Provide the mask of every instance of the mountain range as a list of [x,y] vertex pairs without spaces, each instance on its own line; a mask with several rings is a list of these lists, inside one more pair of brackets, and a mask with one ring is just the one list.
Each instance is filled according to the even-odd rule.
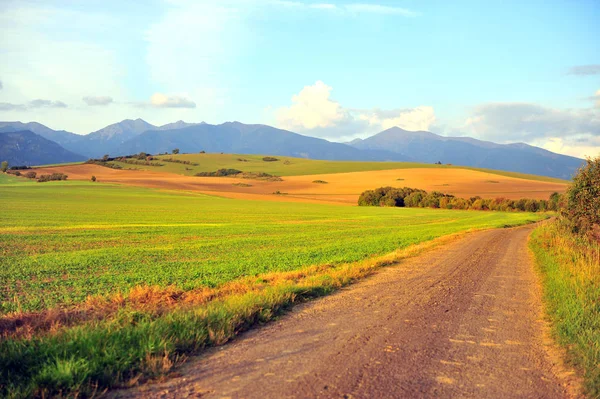
[[203,123],[188,123],[180,121],[160,126],[153,125],[141,119],[121,121],[86,135],[79,135],[62,130],[54,130],[35,122],[0,122],[0,160],[7,160],[12,165],[33,165],[77,161],[89,158],[99,158],[106,154],[116,156],[144,152],[155,154],[179,148],[181,152],[216,152],[277,155],[329,160],[437,162],[542,175],[559,178],[569,179],[582,163],[582,159],[559,154],[522,143],[508,144],[499,144],[467,137],[447,137],[424,131],[408,131],[394,127],[363,140],[358,139],[348,143],[337,143],[259,124],[250,125],[237,122],[228,122],[218,125]]

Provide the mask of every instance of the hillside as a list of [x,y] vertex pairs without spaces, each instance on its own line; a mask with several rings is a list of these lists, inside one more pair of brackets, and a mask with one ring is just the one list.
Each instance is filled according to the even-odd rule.
[[582,164],[582,160],[577,158],[558,154],[536,147],[521,143],[509,144],[498,144],[466,137],[448,137],[440,136],[430,132],[422,131],[413,132],[394,127],[363,140],[356,140],[348,144],[356,148],[366,150],[375,150],[384,149],[399,153],[408,154],[421,162],[431,163],[438,162],[476,167],[502,170],[548,176],[564,179],[569,179]]
[[40,136],[30,131],[17,131],[0,133],[0,161],[8,161],[9,165],[12,166],[51,164],[82,161],[86,158],[67,150],[56,143]]
[[[264,161],[263,158],[270,155],[215,153],[190,153],[174,155],[170,154],[155,156],[156,160],[163,166],[147,165],[134,165],[136,169],[160,172],[165,172],[191,176],[200,172],[209,172],[221,169],[237,169],[246,172],[263,172],[279,176],[295,176],[389,170],[398,169],[468,169],[498,175],[530,180],[551,182],[565,184],[565,180],[544,176],[502,171],[482,168],[466,167],[454,165],[442,165],[413,162],[344,161],[321,160],[280,156],[275,156],[276,161]],[[115,163],[125,169],[132,168],[131,164],[116,161]]]

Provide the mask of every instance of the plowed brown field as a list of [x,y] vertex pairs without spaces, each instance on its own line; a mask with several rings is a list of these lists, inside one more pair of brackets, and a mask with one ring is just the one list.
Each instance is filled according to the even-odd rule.
[[[191,191],[216,195],[231,198],[284,201],[320,202],[353,205],[357,203],[358,196],[365,190],[386,186],[419,188],[429,191],[439,191],[466,198],[479,195],[484,198],[504,197],[511,199],[525,198],[546,199],[554,192],[563,192],[566,188],[566,184],[522,179],[497,175],[478,171],[457,168],[447,169],[433,169],[425,168],[403,169],[284,177],[282,181],[269,181],[224,177],[195,177],[166,173],[137,170],[118,170],[90,164],[59,166],[36,169],[37,175],[58,172],[67,174],[70,180],[89,180],[93,174],[100,182],[122,184],[162,189]],[[239,186],[235,183],[251,184],[251,187]],[[328,183],[313,183],[317,179]],[[274,195],[278,191],[283,195]]]

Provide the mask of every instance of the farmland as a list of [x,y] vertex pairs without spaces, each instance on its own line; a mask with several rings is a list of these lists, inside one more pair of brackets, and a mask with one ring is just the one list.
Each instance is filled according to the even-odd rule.
[[[268,320],[282,306],[296,299],[322,293],[349,282],[381,264],[377,259],[416,244],[464,231],[520,224],[544,218],[539,214],[440,210],[343,207],[323,204],[234,200],[191,192],[159,191],[153,189],[77,181],[38,183],[3,175],[0,179],[3,207],[0,217],[0,286],[0,322],[10,326],[11,320],[50,319],[61,312],[76,311],[77,318],[51,324],[40,337],[33,329],[10,330],[1,342],[0,369],[14,368],[16,364],[26,364],[28,369],[10,375],[10,388],[18,396],[64,389],[90,393],[94,384],[106,387],[122,384],[134,376],[161,373],[152,358],[175,363],[181,354],[212,344],[226,341],[236,331],[258,320]],[[142,306],[131,298],[145,294]],[[177,298],[192,298],[179,308]],[[192,299],[199,293],[209,293],[197,302]],[[167,298],[166,302],[153,302],[152,296]],[[85,319],[88,311],[95,314],[94,319]],[[106,367],[112,367],[114,374],[106,375]]]
[[0,279],[3,289],[1,312],[34,311],[80,302],[90,295],[126,290],[140,284],[162,286],[175,285],[185,290],[201,286],[212,287],[243,276],[275,271],[290,271],[304,266],[358,261],[372,255],[382,254],[425,240],[473,228],[494,227],[531,220],[534,216],[527,214],[496,213],[348,208],[323,205],[238,201],[208,196],[76,182],[44,184],[20,183],[3,186],[2,234],[0,243],[2,251]]
[[[500,172],[445,166],[421,164],[374,162],[370,163],[321,161],[277,158],[277,161],[265,162],[260,156],[240,156],[224,154],[196,154],[171,157],[178,160],[198,163],[198,166],[163,161],[161,166],[134,165],[116,162],[124,169],[114,169],[91,164],[38,168],[38,173],[65,173],[73,180],[89,180],[93,174],[99,181],[146,187],[199,192],[231,198],[287,202],[303,202],[356,205],[360,192],[382,186],[401,187],[405,186],[432,191],[440,191],[462,197],[480,196],[484,198],[504,197],[511,199],[527,198],[546,199],[554,192],[564,192],[567,182],[554,179]],[[201,177],[185,175],[231,168],[252,173],[262,172],[283,177],[282,181],[259,180],[236,177]],[[284,195],[272,195],[277,192]],[[207,162],[201,160],[206,156]]]
[[[164,166],[135,165],[137,169],[158,171],[192,176],[199,172],[209,172],[219,169],[235,168],[249,172],[263,172],[280,176],[300,176],[373,171],[381,171],[385,170],[423,168],[440,170],[449,169],[468,169],[503,176],[539,181],[559,183],[565,183],[565,181],[555,178],[496,170],[448,165],[442,165],[411,162],[381,162],[339,161],[319,160],[281,156],[273,157],[266,157],[262,155],[205,153],[197,154],[158,155],[154,158]],[[131,165],[120,162],[114,162],[124,168],[132,167]],[[172,159],[179,161],[189,162],[190,164],[162,161]],[[273,158],[274,160],[264,161],[264,158]]]

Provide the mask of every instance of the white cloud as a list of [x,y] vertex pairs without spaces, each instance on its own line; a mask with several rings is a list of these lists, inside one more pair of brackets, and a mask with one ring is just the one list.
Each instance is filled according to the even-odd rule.
[[277,126],[290,130],[304,132],[314,136],[330,138],[341,141],[359,137],[364,137],[395,126],[408,130],[427,130],[436,120],[433,108],[428,106],[405,109],[385,110],[375,109],[371,110],[346,108],[336,101],[330,98],[332,88],[321,81],[317,81],[314,85],[306,86],[297,94],[292,97],[292,102],[291,106],[277,108],[274,114]]
[[536,145],[553,152],[558,153],[565,154],[581,158],[590,157],[595,157],[600,156],[600,137],[595,137],[583,136],[582,138],[568,139],[558,137],[538,142],[535,141],[531,144]]
[[113,102],[113,101],[112,97],[106,96],[86,96],[81,99],[89,106],[102,106],[107,105]]
[[292,129],[310,130],[311,129],[333,127],[347,119],[351,118],[348,112],[343,109],[340,104],[330,99],[330,93],[333,88],[318,80],[313,86],[306,86],[297,94],[292,97],[292,105],[289,107],[283,107],[277,110],[276,117],[279,124]]
[[492,103],[479,106],[474,109],[462,128],[463,132],[476,137],[501,143],[518,142],[524,142],[558,152],[580,157],[587,155],[597,155],[600,151],[600,110],[596,108],[570,109],[560,109],[544,107],[536,104],[524,103]]
[[195,108],[196,104],[191,100],[185,97],[179,96],[168,96],[161,93],[156,93],[151,96],[150,105],[159,108]]
[[468,132],[482,138],[495,140],[500,142],[525,141],[541,138],[562,137],[573,136],[583,134],[600,136],[600,111],[591,108],[577,109],[563,109],[547,108],[536,104],[524,103],[490,103],[476,107],[469,118],[465,121],[464,129]]
[[0,83],[0,90],[3,89],[3,84],[1,80]]

